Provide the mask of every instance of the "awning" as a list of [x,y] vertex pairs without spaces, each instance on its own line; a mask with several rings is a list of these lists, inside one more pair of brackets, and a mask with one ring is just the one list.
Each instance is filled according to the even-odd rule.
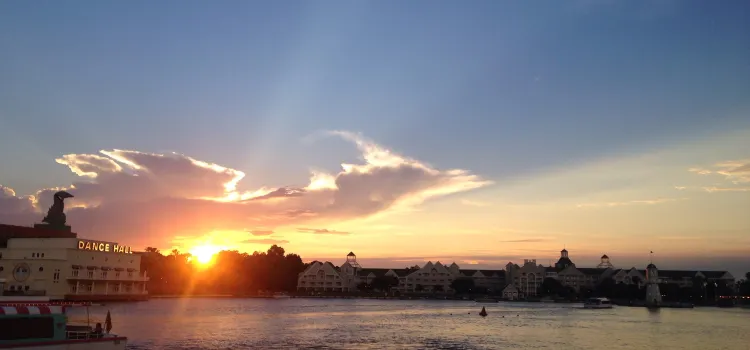
[[124,271],[124,268],[118,267],[114,268],[115,271]]
[[101,270],[106,271],[108,271],[112,269],[111,267],[103,266],[102,265]]
[[86,268],[89,270],[96,270],[100,267],[96,266],[87,266]]
[[127,268],[128,273],[129,272],[131,272],[138,271],[136,269],[132,268]]
[[83,267],[80,265],[72,265],[72,268],[75,269],[80,269]]

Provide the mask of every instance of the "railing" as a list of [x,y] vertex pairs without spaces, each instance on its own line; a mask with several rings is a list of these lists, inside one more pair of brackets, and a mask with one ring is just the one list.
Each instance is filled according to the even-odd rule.
[[108,281],[121,281],[144,282],[151,280],[147,275],[143,274],[135,274],[132,276],[124,275],[116,276],[112,275],[108,275],[104,277],[99,274],[95,274],[91,276],[85,273],[76,275],[72,274],[67,277],[67,279],[91,280]]

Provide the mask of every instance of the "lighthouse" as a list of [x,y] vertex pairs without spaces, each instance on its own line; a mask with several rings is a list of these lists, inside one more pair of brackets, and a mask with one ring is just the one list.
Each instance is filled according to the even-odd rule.
[[662,299],[661,294],[659,287],[658,270],[656,266],[652,262],[647,266],[646,273],[646,306],[650,308],[656,308],[660,307]]

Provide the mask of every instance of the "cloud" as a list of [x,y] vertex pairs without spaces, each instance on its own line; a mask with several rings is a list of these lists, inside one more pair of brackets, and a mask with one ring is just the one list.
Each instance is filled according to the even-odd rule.
[[[133,245],[163,246],[174,236],[196,237],[215,231],[235,230],[243,232],[245,227],[265,227],[271,230],[278,227],[302,227],[306,223],[321,223],[366,217],[404,207],[411,207],[433,198],[483,187],[492,183],[462,169],[438,169],[423,162],[400,155],[358,134],[344,131],[334,131],[327,134],[342,138],[353,143],[360,152],[361,160],[358,164],[342,164],[339,173],[314,170],[307,185],[264,188],[247,191],[238,191],[238,186],[245,177],[245,172],[176,153],[160,154],[118,149],[101,151],[97,154],[67,154],[55,160],[80,177],[69,186],[51,189],[42,189],[32,196],[19,197],[9,188],[3,186],[0,195],[0,219],[6,223],[29,224],[40,221],[51,202],[54,191],[65,189],[76,197],[66,201],[67,220],[82,237],[126,242]],[[337,231],[318,233],[343,234]]]
[[489,203],[481,201],[477,201],[473,200],[462,199],[461,202],[461,204],[469,206],[478,207],[486,207],[492,205]]
[[687,187],[685,186],[675,186],[674,188],[677,190],[681,191],[687,189]]
[[643,200],[638,200],[618,202],[589,203],[579,204],[575,206],[579,208],[592,207],[614,207],[636,205],[653,205],[660,204],[677,201],[688,200],[688,198],[657,198],[659,199]]
[[271,230],[252,230],[248,232],[250,233],[254,236],[268,236],[273,234],[275,232]]
[[531,238],[527,239],[507,240],[503,240],[499,242],[506,243],[531,243],[544,242],[551,241],[551,239],[547,238]]
[[741,183],[745,183],[750,182],[750,158],[745,160],[727,161],[720,163],[716,164],[717,169],[716,173],[726,176],[728,180],[729,180],[736,184]]
[[750,183],[750,159],[746,159],[742,160],[735,160],[719,162],[713,166],[713,170],[711,170],[700,168],[694,168],[688,169],[688,171],[703,175],[712,174],[723,175],[728,182],[725,186],[718,185],[718,186],[703,187],[703,190],[710,193],[729,192],[745,192],[750,191],[750,188],[746,187],[733,187],[736,186],[741,186]]
[[249,239],[241,242],[241,243],[250,244],[266,244],[264,245],[272,244],[270,245],[276,244],[276,245],[289,243],[289,241],[287,240],[275,239],[269,238],[265,238],[267,239]]
[[704,187],[703,189],[707,192],[711,193],[716,192],[746,192],[750,191],[750,187]]
[[302,228],[298,228],[297,231],[303,233],[323,234],[340,235],[348,235],[351,233],[349,232],[340,231],[325,229],[324,229]]
[[712,174],[713,172],[709,170],[701,168],[691,168],[687,170],[690,172],[692,172],[701,175],[705,175]]

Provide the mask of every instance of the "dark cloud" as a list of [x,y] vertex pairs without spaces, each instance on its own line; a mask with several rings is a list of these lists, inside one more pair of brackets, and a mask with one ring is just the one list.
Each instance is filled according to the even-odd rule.
[[349,235],[350,233],[351,232],[346,232],[333,230],[325,229],[303,228],[298,228],[297,231],[303,233],[323,234],[338,235]]
[[[358,135],[346,132],[335,132],[334,134],[353,142],[362,153],[363,164],[342,164],[342,170],[336,174],[314,173],[307,187],[285,187],[243,192],[237,191],[237,185],[245,176],[244,172],[177,154],[157,154],[123,150],[102,151],[98,154],[69,154],[55,160],[80,176],[79,180],[66,187],[39,190],[33,197],[18,197],[7,186],[0,189],[0,218],[1,222],[29,225],[40,220],[51,203],[53,192],[64,189],[76,196],[66,201],[68,223],[83,237],[119,241],[138,246],[168,246],[173,236],[198,236],[219,230],[244,231],[245,227],[278,227],[302,225],[310,221],[343,220],[367,216],[386,210],[399,203],[416,204],[426,199],[481,187],[490,183],[464,170],[438,170],[416,160],[400,156]],[[322,231],[318,234],[346,234],[338,231]]]

